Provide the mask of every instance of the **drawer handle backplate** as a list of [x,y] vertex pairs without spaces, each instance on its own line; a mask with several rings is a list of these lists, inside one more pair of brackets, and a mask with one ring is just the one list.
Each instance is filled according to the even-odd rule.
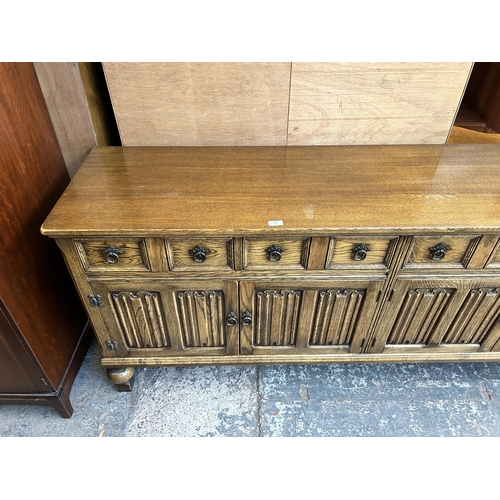
[[446,253],[446,251],[451,250],[449,246],[443,243],[439,243],[439,244],[429,248],[431,255],[432,260],[436,260],[437,261],[441,260],[445,257]]
[[361,244],[356,245],[352,250],[353,254],[353,259],[356,261],[362,261],[366,259],[367,253],[371,249],[366,245],[361,243]]
[[235,326],[237,323],[238,322],[236,314],[233,312],[229,312],[226,317],[226,322],[227,326]]
[[252,324],[252,316],[251,312],[247,311],[244,311],[242,315],[242,325],[245,326],[251,326]]
[[280,261],[281,257],[281,253],[285,251],[284,250],[283,248],[275,244],[273,244],[273,245],[266,249],[266,251],[269,255],[269,259],[274,262],[276,262]]
[[117,248],[113,246],[109,246],[103,250],[104,255],[105,254],[107,262],[111,264],[117,264],[119,261],[119,255],[121,255],[122,251]]
[[211,251],[201,246],[197,246],[190,250],[189,249],[189,254],[192,255],[195,262],[201,263],[205,262],[206,258],[206,257],[210,252]]

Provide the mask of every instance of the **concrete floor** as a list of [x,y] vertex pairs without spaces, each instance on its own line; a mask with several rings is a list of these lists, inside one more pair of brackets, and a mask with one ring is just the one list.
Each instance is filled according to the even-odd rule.
[[74,413],[71,419],[63,419],[53,408],[36,406],[0,406],[0,436],[180,436],[249,436],[500,436],[500,363],[288,365],[272,366],[198,367],[136,369],[135,387],[131,393],[117,392],[100,365],[99,348],[94,340],[73,386],[71,397]]

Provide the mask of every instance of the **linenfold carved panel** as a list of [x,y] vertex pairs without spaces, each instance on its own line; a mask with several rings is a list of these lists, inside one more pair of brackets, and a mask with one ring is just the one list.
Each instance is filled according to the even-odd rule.
[[412,344],[429,343],[442,317],[442,314],[455,290],[443,288],[430,289],[426,288],[418,288],[420,289],[409,290],[405,297],[398,315],[388,339],[388,344]]
[[419,288],[408,291],[404,299],[395,322],[388,339],[388,344],[426,344],[430,345],[447,344],[481,344],[500,314],[500,289],[494,288],[480,288],[470,290],[461,304],[449,328],[443,326],[450,320],[446,318],[446,311],[456,290],[445,288]]
[[294,345],[296,340],[297,326],[297,322],[300,306],[302,292],[293,290],[265,290],[256,292],[255,323],[255,334],[254,345],[263,346],[271,346],[275,345],[284,346]]
[[163,313],[163,309],[159,292],[152,292],[139,291],[137,292],[125,292],[111,293],[112,302],[115,313],[118,319],[118,323],[121,328],[122,334],[129,348],[152,347],[150,348],[170,347],[170,342]]
[[444,343],[482,343],[493,324],[497,320],[500,310],[500,289],[496,288],[482,288],[471,290],[468,294],[443,340]]
[[[350,343],[360,313],[364,290],[340,290],[316,290],[316,308],[310,312],[312,328],[309,341],[309,345],[325,346],[330,345],[346,345]],[[256,320],[254,346],[293,346],[296,342],[299,314],[307,314],[302,305],[303,291],[291,290],[265,290],[256,292],[255,316]]]
[[358,290],[346,289],[344,290],[332,290],[320,291],[318,294],[318,301],[310,341],[310,345],[346,345],[350,344],[352,337],[360,311],[362,301],[364,294],[364,290]]
[[195,291],[189,290],[176,293],[176,303],[180,321],[182,341],[184,347],[218,347],[225,346],[226,342],[224,329],[223,296],[222,291]]

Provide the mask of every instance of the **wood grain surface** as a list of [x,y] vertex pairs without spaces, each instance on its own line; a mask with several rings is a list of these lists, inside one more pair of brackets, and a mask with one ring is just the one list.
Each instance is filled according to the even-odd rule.
[[[243,269],[255,270],[276,269],[305,269],[307,265],[308,250],[310,243],[310,238],[287,239],[277,238],[272,239],[250,238],[244,238],[243,245]],[[280,253],[281,257],[278,261],[272,261],[267,249],[272,247],[274,244],[282,249]]]
[[105,62],[103,66],[123,146],[203,146],[286,145],[288,105],[290,76],[290,63],[117,63]]
[[[170,269],[174,271],[191,271],[195,272],[232,270],[234,268],[233,257],[233,240],[225,238],[192,238],[172,239],[168,238],[165,242]],[[205,256],[206,261],[202,262],[195,261],[193,251],[197,246],[209,252]]]
[[292,63],[288,136],[288,145],[416,144],[444,144],[452,126],[472,67],[472,63]]
[[[397,241],[397,237],[364,237],[361,235],[355,239],[341,238],[331,238],[326,263],[326,267],[331,269],[344,267],[357,268],[385,269],[388,268],[392,254],[389,250],[390,246],[393,247]],[[365,259],[357,261],[354,258],[354,250],[359,244],[367,245],[368,249]]]
[[36,72],[57,138],[69,174],[72,178],[92,148],[98,145],[79,68],[77,62],[38,62],[34,64]]
[[[43,225],[43,233],[52,236],[116,235],[149,236],[182,233],[216,233],[234,236],[256,232],[276,236],[301,233],[305,236],[328,235],[329,231],[354,231],[361,227],[366,234],[391,231],[395,234],[415,234],[421,231],[468,234],[498,232],[500,225],[500,185],[497,178],[500,161],[500,145],[478,145],[412,146],[345,146],[341,147],[253,148],[95,148]],[[268,221],[283,220],[283,226],[271,227]]]
[[496,133],[489,133],[481,132],[474,130],[470,130],[462,127],[454,126],[451,131],[449,138],[448,136],[447,144],[478,144],[482,143],[487,144],[500,144],[500,134]]
[[87,319],[76,294],[69,274],[54,242],[42,236],[39,227],[68,184],[69,178],[32,63],[0,63],[0,225],[1,229],[0,246],[0,295],[12,319],[47,377],[46,391],[57,388],[64,376],[86,323]]
[[[442,235],[444,236],[423,236],[415,237],[409,259],[404,267],[426,267],[430,268],[451,267],[466,267],[467,263],[467,252],[470,246],[473,251],[478,243],[480,237],[478,235],[458,236]],[[446,251],[442,260],[433,260],[430,249],[442,243],[450,249]]]
[[[85,270],[96,271],[146,271],[150,270],[145,243],[144,239],[113,240],[107,239],[106,241],[100,240],[76,240],[75,245]],[[115,247],[120,253],[116,253],[117,258],[117,262],[113,261],[115,257],[110,258],[113,262],[108,262],[105,249],[110,247]]]

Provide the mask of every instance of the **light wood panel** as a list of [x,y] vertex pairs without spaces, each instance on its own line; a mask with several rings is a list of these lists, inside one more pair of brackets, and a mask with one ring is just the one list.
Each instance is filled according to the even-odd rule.
[[107,82],[123,146],[177,146],[228,145],[232,146],[255,145],[285,145],[286,141],[290,72],[290,63],[103,63]]
[[76,62],[38,62],[34,64],[38,79],[65,163],[70,177],[74,175],[92,148],[97,145],[97,142],[78,65]]
[[288,137],[288,145],[340,145],[363,144],[444,144],[451,128],[472,67],[472,63],[293,63],[292,67]]

